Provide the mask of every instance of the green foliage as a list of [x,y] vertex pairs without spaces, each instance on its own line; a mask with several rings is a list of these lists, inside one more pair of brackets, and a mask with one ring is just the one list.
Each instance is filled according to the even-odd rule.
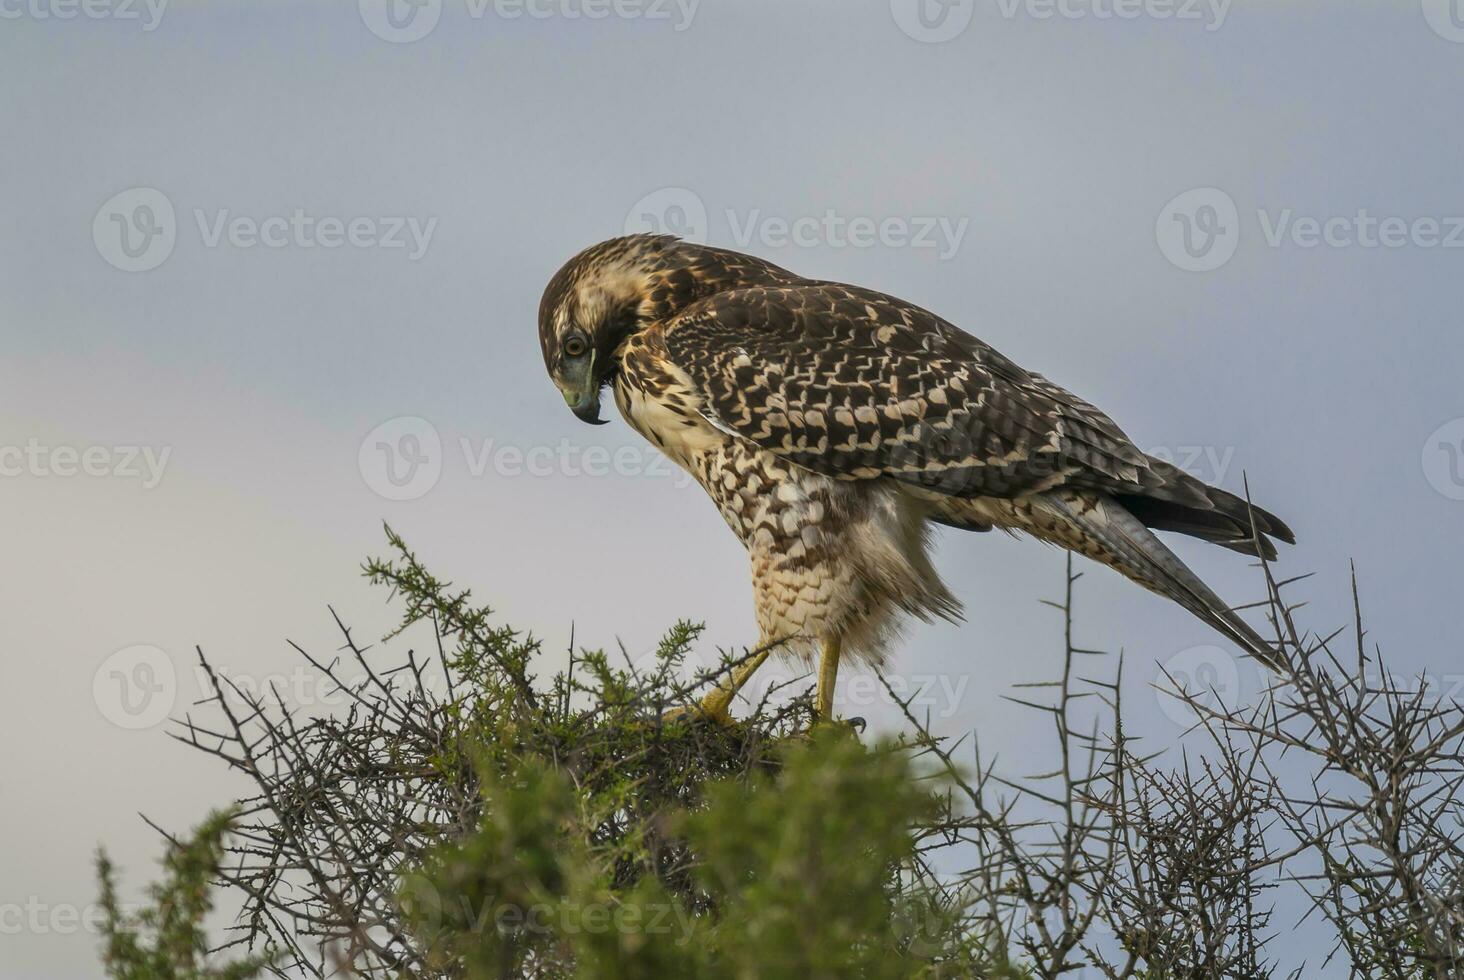
[[636,980],[666,977],[747,978],[903,978],[974,975],[977,962],[962,945],[957,916],[911,885],[901,871],[914,855],[913,823],[932,814],[936,803],[911,775],[905,755],[887,746],[869,750],[838,731],[787,745],[778,771],[710,783],[700,806],[661,816],[686,837],[695,882],[692,894],[680,897],[650,874],[626,889],[617,887],[613,864],[588,841],[596,807],[561,773],[529,760],[503,775],[492,762],[479,760],[484,810],[474,833],[433,850],[402,879],[400,896],[407,922],[437,972],[483,980],[531,975]]
[[[259,976],[578,980],[884,978],[1022,980],[1092,968],[1116,980],[1274,976],[1264,945],[1273,931],[1263,894],[1307,855],[1320,862],[1325,885],[1312,900],[1332,922],[1358,976],[1459,976],[1458,772],[1464,763],[1464,708],[1326,673],[1300,634],[1267,571],[1272,612],[1293,651],[1279,715],[1243,708],[1207,722],[1215,754],[1171,772],[1136,754],[1122,721],[1120,670],[1111,681],[1076,669],[1077,658],[1099,654],[1072,641],[1073,569],[1066,578],[1062,679],[1025,686],[1051,690],[1051,703],[1014,699],[1054,720],[1059,766],[1013,782],[973,753],[974,773],[899,700],[908,725],[903,742],[865,748],[845,730],[810,731],[810,693],[738,707],[743,721],[725,728],[666,711],[686,707],[741,660],[734,656],[682,680],[700,626],[678,622],[648,662],[571,648],[567,668],[541,681],[542,646],[430,572],[389,528],[392,555],[364,569],[406,606],[395,638],[430,630],[435,656],[370,654],[337,619],[345,641],[335,657],[305,659],[346,694],[344,709],[311,716],[241,690],[201,658],[219,721],[184,725],[183,739],[253,779],[233,835],[223,815],[171,850],[148,909],[129,915],[118,907],[111,865],[100,857],[109,975],[130,980]],[[243,898],[236,943],[266,954],[215,967],[206,963],[211,882]],[[1319,789],[1286,792],[1268,757],[1295,750],[1344,770],[1364,791],[1354,798]],[[1295,840],[1279,850],[1266,840],[1276,822]],[[1075,727],[1098,697],[1090,734]]]
[[709,935],[731,977],[839,977],[900,978],[924,974],[927,955],[942,948],[954,923],[949,915],[927,920],[916,896],[900,894],[897,872],[915,853],[911,828],[935,812],[934,800],[911,778],[905,756],[887,749],[867,750],[853,739],[822,731],[812,744],[790,750],[784,770],[775,777],[760,774],[747,782],[728,781],[709,788],[706,807],[687,816],[687,830],[699,859],[697,878],[722,913]]
[[541,943],[543,923],[552,923],[571,888],[571,877],[581,870],[585,857],[577,839],[564,833],[571,821],[574,799],[567,783],[551,770],[525,764],[517,772],[501,777],[489,766],[482,767],[483,816],[474,834],[430,851],[417,869],[403,875],[400,900],[408,922],[421,941],[430,965],[446,973],[459,966],[471,977],[515,976],[522,961]]
[[[683,621],[667,632],[654,657],[633,666],[599,651],[571,650],[567,668],[543,683],[531,672],[543,653],[537,640],[498,622],[491,611],[430,573],[389,528],[393,556],[368,562],[365,573],[403,602],[406,615],[391,637],[429,627],[439,652],[435,665],[408,652],[404,662],[381,667],[342,623],[344,659],[306,659],[349,694],[344,712],[301,719],[232,686],[203,659],[222,721],[213,728],[187,726],[187,741],[253,776],[258,792],[241,802],[237,834],[225,841],[226,818],[216,818],[169,858],[168,879],[154,890],[157,907],[129,920],[116,911],[109,865],[100,869],[112,913],[107,968],[116,979],[256,976],[266,961],[253,958],[208,974],[201,965],[209,880],[220,880],[243,896],[240,940],[250,949],[282,952],[270,965],[291,975],[414,978],[603,978],[609,980],[867,977],[872,978],[1023,977],[989,954],[963,903],[941,886],[916,844],[942,818],[941,799],[913,773],[909,747],[864,747],[845,730],[807,734],[812,717],[809,693],[740,710],[746,720],[726,728],[667,711],[688,705],[742,658],[724,655],[718,667],[683,681],[685,663],[702,627]],[[438,669],[447,690],[429,685]]]
[[253,955],[214,967],[206,963],[209,947],[202,922],[213,908],[213,882],[218,870],[232,814],[224,812],[211,815],[186,842],[171,842],[163,862],[164,880],[148,887],[149,904],[135,913],[124,910],[117,897],[115,871],[105,852],[98,852],[97,863],[103,913],[104,961],[109,977],[119,980],[245,980],[262,975],[273,958],[267,955]]
[[[602,651],[571,650],[569,666],[544,685],[537,685],[529,667],[542,649],[535,638],[493,623],[492,611],[473,602],[470,594],[432,576],[399,537],[387,528],[395,556],[368,562],[365,571],[372,581],[391,587],[405,602],[406,612],[397,634],[427,619],[447,647],[444,666],[454,680],[451,696],[420,711],[394,731],[404,738],[392,747],[399,757],[423,756],[438,783],[455,797],[443,810],[453,818],[465,807],[491,814],[496,803],[483,788],[517,784],[538,768],[561,772],[571,779],[581,843],[608,873],[610,888],[627,891],[649,874],[696,907],[689,870],[692,865],[683,836],[672,833],[666,815],[699,803],[707,782],[778,767],[780,742],[804,729],[811,717],[806,700],[778,710],[755,711],[746,723],[729,730],[664,717],[668,709],[689,704],[697,688],[730,667],[733,657],[688,685],[679,679],[690,650],[703,633],[701,625],[680,621],[665,634],[648,666],[618,666]],[[445,835],[453,837],[462,829],[449,824]]]
[[486,766],[482,770],[483,816],[474,834],[430,851],[417,868],[402,875],[399,897],[407,925],[425,949],[431,970],[478,980],[529,975],[628,978],[694,975],[696,949],[686,942],[687,916],[682,906],[650,876],[623,893],[611,886],[612,873],[582,841],[580,800],[563,774],[528,760],[505,776]]

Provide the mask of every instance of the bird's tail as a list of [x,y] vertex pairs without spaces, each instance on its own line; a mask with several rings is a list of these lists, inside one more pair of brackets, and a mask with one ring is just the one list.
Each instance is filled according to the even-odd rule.
[[1057,522],[1035,520],[1030,532],[1106,564],[1154,592],[1174,600],[1274,670],[1281,664],[1277,651],[1197,577],[1144,523],[1108,495],[1100,492],[1070,493],[1056,492],[1035,497],[1036,508],[1055,518]]

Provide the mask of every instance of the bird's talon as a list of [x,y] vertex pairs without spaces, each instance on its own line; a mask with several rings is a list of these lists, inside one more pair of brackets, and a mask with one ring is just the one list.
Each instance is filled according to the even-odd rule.
[[699,704],[678,706],[667,711],[661,715],[662,722],[686,722],[693,723],[707,721],[722,727],[730,727],[735,724],[735,720],[726,706]]
[[851,736],[856,738],[863,734],[867,726],[866,720],[861,717],[851,718],[822,718],[815,721],[806,734],[810,737],[817,733],[828,732],[839,735]]

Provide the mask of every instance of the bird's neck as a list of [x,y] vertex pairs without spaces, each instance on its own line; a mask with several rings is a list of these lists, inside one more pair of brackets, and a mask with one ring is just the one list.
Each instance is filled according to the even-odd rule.
[[797,276],[763,259],[729,250],[679,241],[672,246],[644,255],[637,277],[639,286],[635,296],[637,319],[641,325],[664,323],[694,304],[724,291],[746,287],[787,285],[799,280]]

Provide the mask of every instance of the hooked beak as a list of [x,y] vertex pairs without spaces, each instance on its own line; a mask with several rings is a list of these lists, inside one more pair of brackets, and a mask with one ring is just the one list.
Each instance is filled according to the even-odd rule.
[[594,369],[595,355],[593,350],[588,359],[582,359],[568,368],[554,379],[566,403],[577,417],[586,423],[598,425],[606,423],[600,416],[600,396],[601,384]]
[[600,418],[600,402],[598,385],[587,390],[566,390],[562,392],[566,402],[576,417],[587,423],[597,425],[606,424],[607,420]]
[[600,418],[600,379],[594,372],[594,349],[588,357],[582,357],[564,368],[553,380],[564,398],[564,402],[578,419],[591,425],[605,425],[606,419]]

